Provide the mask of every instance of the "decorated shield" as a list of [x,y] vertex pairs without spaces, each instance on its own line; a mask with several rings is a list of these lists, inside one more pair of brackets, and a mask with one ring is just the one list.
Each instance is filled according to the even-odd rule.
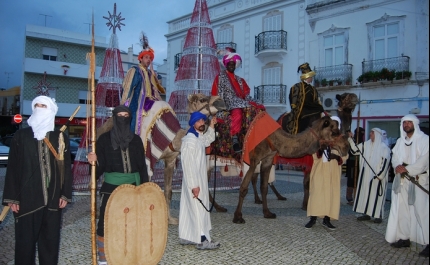
[[139,186],[135,186],[127,184],[122,185],[115,189],[108,201],[105,214],[105,232],[104,236],[105,244],[105,252],[108,264],[157,264],[161,259],[164,253],[167,241],[168,225],[168,218],[166,202],[163,192],[157,184],[151,182],[147,182]]

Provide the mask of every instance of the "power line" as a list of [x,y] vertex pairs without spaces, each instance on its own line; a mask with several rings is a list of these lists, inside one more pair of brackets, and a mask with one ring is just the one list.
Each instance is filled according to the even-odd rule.
[[44,14],[38,14],[44,16],[45,16],[45,28],[46,26],[46,17],[52,17],[52,16]]

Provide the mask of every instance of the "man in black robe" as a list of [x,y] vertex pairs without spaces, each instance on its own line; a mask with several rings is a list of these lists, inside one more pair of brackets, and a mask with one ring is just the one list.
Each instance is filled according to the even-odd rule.
[[105,209],[109,198],[112,193],[119,185],[126,184],[139,185],[149,180],[145,159],[145,153],[143,143],[140,137],[133,132],[130,128],[131,118],[131,112],[128,107],[120,105],[113,110],[113,128],[99,137],[96,143],[96,153],[90,152],[88,155],[88,161],[92,163],[96,162],[96,175],[98,177],[104,174],[104,181],[100,190],[101,198],[101,202],[97,232],[97,240],[99,259],[99,264],[107,264],[104,251],[104,221]]
[[2,203],[4,205],[10,206],[15,218],[15,264],[35,264],[36,248],[37,244],[39,260],[40,264],[57,264],[59,255],[60,229],[62,209],[71,201],[72,193],[71,158],[69,147],[69,141],[66,135],[59,131],[54,129],[55,123],[55,118],[58,108],[54,100],[45,96],[38,96],[32,102],[32,114],[28,120],[29,127],[17,131],[11,142]]

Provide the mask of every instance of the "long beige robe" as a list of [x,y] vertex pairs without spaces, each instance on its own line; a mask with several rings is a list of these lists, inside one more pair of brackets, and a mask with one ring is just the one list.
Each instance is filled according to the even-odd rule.
[[[333,160],[325,162],[323,158],[318,158],[316,154],[313,154],[314,161],[310,175],[310,193],[307,210],[307,215],[312,216],[323,217],[328,216],[332,219],[337,220],[339,219],[340,205],[341,179],[342,167],[338,164],[337,160]],[[343,162],[345,163],[349,155],[342,157]],[[338,154],[335,150],[331,150],[333,154]]]
[[214,128],[209,127],[205,134],[199,134],[198,139],[194,134],[189,133],[182,139],[181,152],[181,163],[183,171],[182,188],[181,193],[179,217],[179,238],[188,240],[200,244],[202,232],[206,237],[211,242],[210,231],[212,229],[210,215],[197,199],[193,198],[192,189],[198,187],[200,188],[199,199],[201,199],[206,208],[210,208],[209,197],[205,149],[215,138]]

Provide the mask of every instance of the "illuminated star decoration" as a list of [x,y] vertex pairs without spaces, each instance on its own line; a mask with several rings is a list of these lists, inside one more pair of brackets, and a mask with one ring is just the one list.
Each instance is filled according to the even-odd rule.
[[103,18],[108,20],[109,21],[105,24],[109,27],[109,30],[113,28],[113,34],[117,33],[116,32],[116,28],[118,28],[121,32],[121,25],[124,26],[126,25],[121,22],[121,21],[125,20],[125,18],[121,18],[121,14],[120,12],[117,16],[116,13],[116,2],[114,5],[114,11],[112,15],[108,10],[109,16],[110,17],[107,17],[103,16]]
[[47,83],[46,80],[46,71],[45,71],[43,76],[41,80],[42,81],[39,81],[37,86],[32,87],[33,89],[37,89],[36,92],[37,95],[49,96],[49,90],[53,90],[57,89],[54,87],[50,87],[50,84],[52,83]]

